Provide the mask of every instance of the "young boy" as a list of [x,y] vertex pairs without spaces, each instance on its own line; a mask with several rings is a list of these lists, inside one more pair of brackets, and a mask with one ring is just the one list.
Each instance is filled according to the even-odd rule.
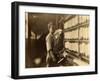
[[54,41],[54,39],[53,32],[54,34],[53,23],[51,22],[49,23],[48,24],[48,28],[49,32],[47,36],[46,37],[46,46],[47,50],[46,63],[47,65],[45,66],[49,67],[54,66],[56,61],[55,57],[53,53],[53,47],[54,43],[53,45]]

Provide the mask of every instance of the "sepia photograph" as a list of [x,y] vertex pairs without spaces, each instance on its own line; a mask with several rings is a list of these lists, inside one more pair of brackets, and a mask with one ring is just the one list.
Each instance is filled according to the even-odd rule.
[[47,77],[66,76],[80,75],[93,74],[97,74],[97,7],[91,6],[71,5],[54,4],[42,3],[21,2],[13,2],[12,5],[12,58],[12,64],[12,69],[11,73],[12,78],[16,79],[33,78]]
[[90,19],[89,15],[73,14],[61,14],[43,13],[39,13],[25,12],[25,28],[26,26],[25,33],[25,67],[28,68],[32,68],[49,67],[59,67],[80,66],[88,66],[89,64],[89,59],[90,55],[89,50],[89,25]]

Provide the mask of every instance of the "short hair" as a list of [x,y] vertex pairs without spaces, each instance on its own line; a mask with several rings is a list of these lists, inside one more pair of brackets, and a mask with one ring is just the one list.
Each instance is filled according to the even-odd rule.
[[48,24],[48,29],[50,29],[51,25],[53,25],[52,21],[51,23],[50,21]]

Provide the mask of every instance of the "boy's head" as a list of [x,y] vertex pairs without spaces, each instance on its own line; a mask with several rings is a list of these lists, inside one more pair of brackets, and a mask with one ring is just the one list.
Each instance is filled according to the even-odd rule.
[[54,23],[50,22],[48,24],[48,29],[50,33],[53,33],[54,31],[53,24]]

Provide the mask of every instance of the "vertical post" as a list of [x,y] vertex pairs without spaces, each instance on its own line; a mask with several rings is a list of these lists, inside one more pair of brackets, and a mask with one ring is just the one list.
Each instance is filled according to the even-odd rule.
[[28,39],[28,13],[26,11],[25,16],[25,38]]
[[[78,27],[78,55],[80,55],[80,27]],[[78,26],[79,24],[79,20],[80,22],[79,16],[78,14]]]

